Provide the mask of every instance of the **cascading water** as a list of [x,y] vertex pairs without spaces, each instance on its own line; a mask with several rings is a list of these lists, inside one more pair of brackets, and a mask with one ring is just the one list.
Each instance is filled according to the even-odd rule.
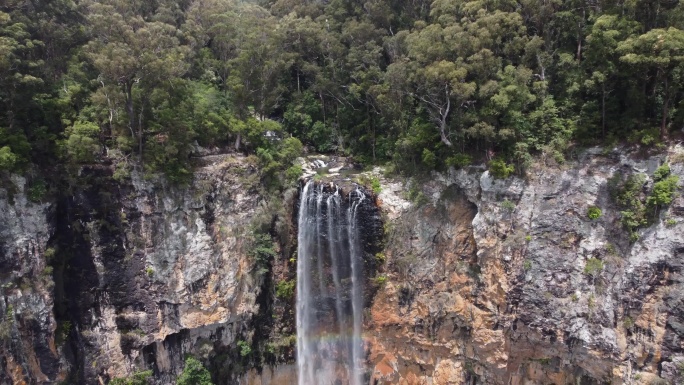
[[366,197],[361,190],[352,191],[346,200],[337,186],[318,184],[308,181],[301,191],[298,221],[297,296],[296,304],[298,385],[361,385],[363,376],[363,345],[361,337],[362,328],[363,296],[362,285],[364,274],[357,210]]

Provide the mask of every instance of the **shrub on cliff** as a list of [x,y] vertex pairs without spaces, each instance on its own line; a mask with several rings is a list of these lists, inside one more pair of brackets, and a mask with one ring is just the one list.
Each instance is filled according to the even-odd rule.
[[281,281],[276,284],[276,296],[280,299],[285,300],[289,300],[294,296],[296,284],[296,282],[293,278],[293,280],[285,280]]
[[144,371],[138,372],[129,377],[125,378],[114,378],[108,385],[148,385],[148,380],[152,375],[152,370],[147,370],[149,371]]
[[504,159],[493,159],[489,164],[489,171],[492,176],[497,179],[505,179],[509,177],[515,170],[514,166],[506,163]]
[[677,176],[670,175],[670,165],[664,164],[657,169],[654,173],[654,181],[653,190],[647,199],[647,204],[656,208],[670,204],[674,198],[674,194],[679,180]]
[[192,357],[188,357],[185,362],[185,366],[183,372],[178,378],[177,385],[213,385],[209,371],[203,366],[201,362],[196,359]]

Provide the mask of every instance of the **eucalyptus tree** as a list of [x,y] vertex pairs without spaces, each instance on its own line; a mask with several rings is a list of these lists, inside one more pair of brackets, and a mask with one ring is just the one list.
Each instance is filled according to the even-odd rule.
[[624,75],[621,70],[620,55],[617,50],[618,44],[634,33],[638,27],[638,23],[617,15],[610,15],[606,14],[598,17],[592,25],[591,32],[587,37],[587,43],[582,66],[587,74],[586,79],[583,84],[589,94],[598,98],[600,106],[599,118],[602,138],[607,135],[607,126],[610,120],[619,120],[617,119],[609,119],[608,112],[609,105],[620,99],[617,95],[610,97],[620,86],[621,81],[620,77]]
[[671,27],[666,29],[653,29],[638,36],[632,36],[618,44],[617,50],[621,55],[620,60],[631,66],[636,73],[645,73],[652,77],[655,93],[660,99],[659,103],[653,104],[660,104],[660,111],[654,115],[660,115],[660,134],[661,140],[666,140],[669,134],[668,125],[670,117],[670,110],[677,96],[684,85],[684,31]]
[[[131,3],[115,0],[89,3],[88,18],[91,31],[91,40],[86,47],[88,55],[98,72],[98,82],[109,92],[119,92],[123,94],[123,98],[105,96],[109,108],[116,112],[123,107],[128,118],[126,124],[132,138],[137,139],[139,156],[142,160],[145,135],[144,109],[147,103],[147,99],[153,89],[170,79],[176,78],[186,73],[188,66],[186,59],[189,54],[188,48],[180,43],[180,32],[175,26],[157,21],[146,21],[135,7],[135,2]],[[124,99],[124,106],[116,106],[117,99]]]

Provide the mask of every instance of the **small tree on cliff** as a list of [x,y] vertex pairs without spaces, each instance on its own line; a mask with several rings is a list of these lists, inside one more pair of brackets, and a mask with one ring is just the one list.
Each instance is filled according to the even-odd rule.
[[185,366],[183,372],[178,379],[177,385],[213,385],[209,371],[196,359],[192,357],[188,357],[185,362]]

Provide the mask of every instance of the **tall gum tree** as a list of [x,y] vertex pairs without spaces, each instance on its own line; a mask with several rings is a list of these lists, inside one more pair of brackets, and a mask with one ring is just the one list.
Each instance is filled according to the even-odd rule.
[[684,31],[671,27],[666,29],[653,29],[641,35],[631,37],[618,44],[617,51],[622,54],[620,60],[634,67],[637,71],[641,70],[653,74],[655,83],[662,98],[660,116],[660,134],[661,140],[667,140],[669,135],[668,124],[670,109],[676,95],[682,88],[684,81]]
[[[124,4],[108,1],[97,3],[91,3],[89,7],[89,21],[92,32],[92,39],[86,47],[89,56],[100,75],[98,79],[104,88],[115,83],[124,95],[125,103],[124,108],[128,117],[127,125],[132,137],[138,141],[138,153],[141,159],[143,154],[144,132],[143,110],[148,92],[166,80],[183,75],[189,69],[185,59],[188,54],[187,47],[181,45],[178,37],[180,33],[175,26],[161,22],[148,22]],[[136,87],[140,87],[142,92],[133,92]],[[140,106],[137,112],[135,108],[136,102]]]

